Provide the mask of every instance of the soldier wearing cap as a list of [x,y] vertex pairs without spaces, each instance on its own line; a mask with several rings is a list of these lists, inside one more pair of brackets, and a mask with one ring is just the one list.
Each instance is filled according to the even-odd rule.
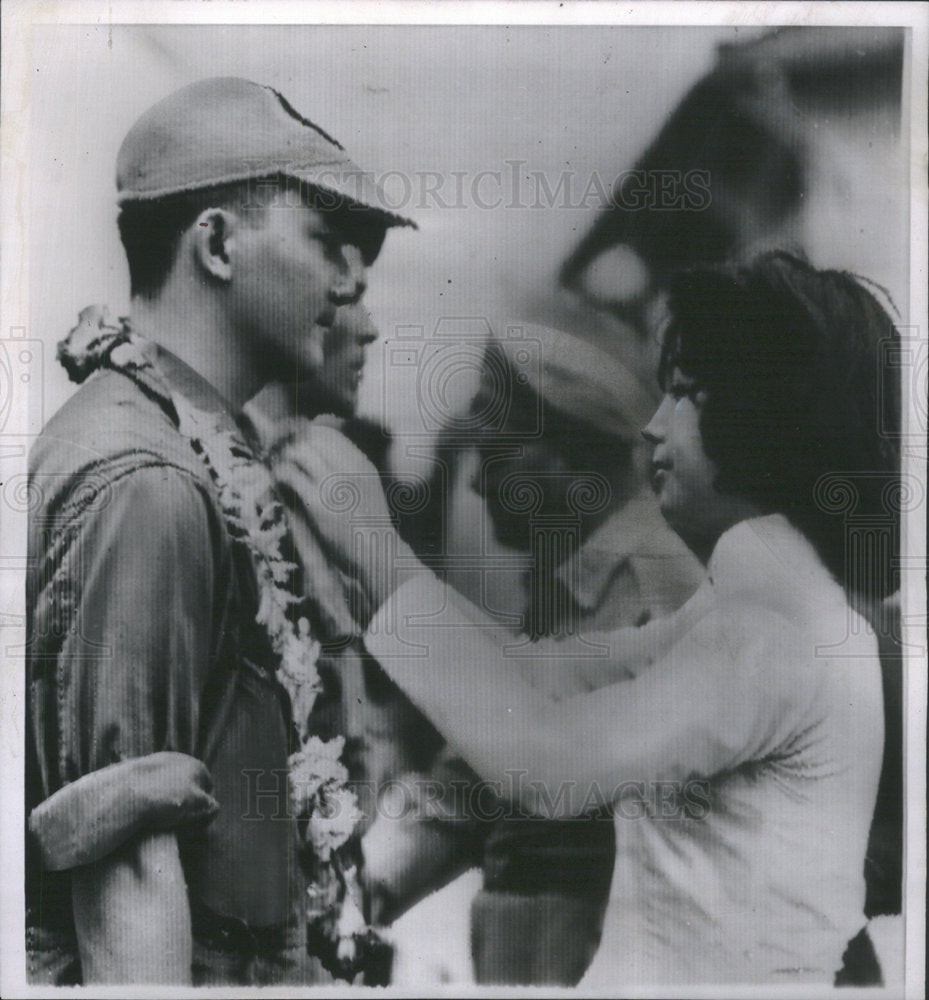
[[[388,227],[409,223],[383,208],[379,191],[339,144],[269,87],[232,78],[204,80],[181,89],[146,111],[126,136],[117,163],[120,232],[129,264],[133,314],[116,328],[88,310],[58,353],[76,382],[96,372],[51,420],[31,450],[30,475],[39,500],[30,517],[28,581],[27,950],[32,982],[61,985],[94,982],[303,983],[318,972],[306,956],[305,898],[286,801],[292,706],[275,672],[281,660],[271,630],[249,545],[267,525],[231,531],[230,508],[248,513],[241,495],[230,494],[226,471],[244,465],[261,484],[264,467],[233,416],[265,382],[299,379],[305,393],[329,391],[323,373],[337,347],[328,333],[338,308],[358,302]],[[274,522],[281,554],[288,550],[285,525]],[[232,464],[225,471],[217,457],[220,443]]]
[[[638,429],[642,416],[650,411],[651,400],[637,379],[617,358],[578,336],[539,325],[523,325],[523,336],[496,339],[489,346],[484,371],[502,371],[508,410],[504,426],[486,428],[480,437],[479,462],[471,486],[484,499],[495,539],[514,550],[535,552],[526,583],[525,629],[530,636],[555,635],[567,639],[576,634],[625,625],[641,625],[680,606],[699,584],[699,569],[687,549],[665,525],[643,474]],[[485,378],[471,409],[486,413],[493,385]],[[538,362],[520,365],[528,343],[538,354]],[[538,500],[525,504],[518,491],[533,487]]]
[[[651,411],[651,400],[636,378],[616,359],[575,334],[525,323],[517,336],[492,339],[486,348],[481,381],[467,420],[443,433],[438,455],[452,468],[444,521],[433,534],[444,538],[445,577],[487,613],[519,618],[524,642],[544,635],[558,639],[564,655],[591,653],[589,635],[598,630],[643,624],[678,609],[697,588],[702,575],[696,559],[666,525],[638,468],[640,427]],[[380,818],[365,838],[369,879],[395,914],[474,860],[483,866],[484,883],[471,908],[471,942],[475,976],[479,983],[575,985],[596,952],[613,867],[614,835],[611,816],[561,821],[521,817],[513,812],[490,824],[500,811],[488,807],[483,818],[467,807],[475,802],[462,793],[463,781],[477,782],[462,761],[443,749],[427,778],[406,783],[426,791],[421,801],[407,794],[406,813],[398,822]],[[474,540],[484,538],[483,554],[495,556],[494,572],[473,569]],[[557,683],[570,690],[570,671],[558,661],[551,665],[566,675]],[[438,780],[457,789],[455,795],[436,795]],[[513,568],[501,570],[500,557],[508,557]],[[471,554],[460,569],[454,556]],[[417,960],[427,945],[416,942]]]

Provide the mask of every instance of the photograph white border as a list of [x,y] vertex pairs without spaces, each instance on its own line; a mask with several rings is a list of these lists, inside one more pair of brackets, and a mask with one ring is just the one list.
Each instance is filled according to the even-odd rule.
[[[2,7],[2,140],[0,166],[2,257],[0,288],[3,336],[15,327],[29,329],[28,293],[31,267],[26,227],[28,187],[31,30],[41,24],[286,24],[689,25],[782,25],[906,26],[911,29],[906,53],[904,107],[910,106],[910,324],[924,341],[927,333],[927,86],[929,5],[925,3],[884,3],[582,2],[458,2],[452,0],[315,3],[298,0],[216,0],[191,4],[188,0],[5,0]],[[24,964],[22,878],[23,829],[22,734],[24,698],[23,676],[14,659],[5,656],[0,697],[3,808],[0,823],[2,918],[0,925],[0,993],[6,997],[48,995],[21,980]],[[925,947],[925,895],[926,655],[908,658],[905,665],[905,829],[906,998],[924,995]],[[908,559],[903,590],[904,641],[926,650],[926,511],[911,512],[904,525],[903,546]],[[21,642],[24,617],[23,573],[26,557],[16,543],[26,537],[22,521],[4,511],[4,541],[0,556],[0,618],[4,649]],[[925,383],[910,381],[904,403],[907,441],[923,424],[927,404]],[[762,988],[735,991],[688,989],[681,996],[796,997],[796,988]],[[449,988],[440,995],[574,996],[576,991]],[[317,988],[273,991],[275,996],[346,995],[411,995],[409,991]],[[910,447],[905,471],[925,482],[925,444]],[[125,996],[126,990],[93,988],[68,991],[78,996]],[[271,995],[272,990],[209,990],[213,996]],[[132,996],[164,997],[165,989],[138,987]],[[14,411],[25,421],[25,399],[13,398]],[[203,990],[176,990],[172,996],[205,995]],[[666,990],[623,995],[671,996]],[[830,988],[806,992],[808,996],[833,995]],[[846,989],[840,995],[855,996],[866,991]]]

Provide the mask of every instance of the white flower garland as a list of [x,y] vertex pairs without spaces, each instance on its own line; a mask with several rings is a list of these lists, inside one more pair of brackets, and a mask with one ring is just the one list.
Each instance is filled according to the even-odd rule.
[[[238,435],[222,428],[209,414],[196,408],[180,394],[173,392],[172,398],[179,420],[179,431],[190,440],[211,475],[225,519],[236,537],[243,541],[253,556],[258,580],[259,602],[256,621],[266,629],[273,649],[281,662],[275,674],[290,696],[294,719],[303,746],[309,736],[307,722],[320,687],[316,664],[320,646],[311,636],[307,618],[300,618],[295,626],[288,617],[291,606],[300,602],[288,586],[297,566],[281,556],[280,545],[288,530],[282,506],[274,495],[271,477],[266,467],[254,457]],[[301,798],[295,797],[293,802],[303,804]]]
[[[283,557],[280,546],[288,531],[285,510],[276,496],[270,471],[235,431],[224,429],[219,417],[197,408],[184,395],[160,382],[159,386],[168,396],[178,416],[178,427],[209,470],[229,532],[248,547],[255,565],[259,592],[258,624],[264,626],[280,663],[275,676],[289,695],[300,747],[288,760],[291,803],[295,816],[306,820],[308,840],[318,861],[331,870],[308,889],[308,917],[335,943],[337,960],[349,971],[358,957],[358,942],[370,932],[361,912],[362,898],[355,867],[343,865],[336,852],[350,839],[362,815],[353,792],[347,787],[348,773],[340,758],[345,742],[341,736],[325,742],[309,733],[309,717],[321,686],[316,664],[321,648],[304,616],[293,622],[289,612],[301,600],[289,588],[297,565]],[[132,332],[124,319],[120,328],[106,326],[106,311],[93,306],[81,313],[79,324],[59,346],[59,358],[77,382],[102,365],[132,373],[155,369],[145,352],[146,340]]]

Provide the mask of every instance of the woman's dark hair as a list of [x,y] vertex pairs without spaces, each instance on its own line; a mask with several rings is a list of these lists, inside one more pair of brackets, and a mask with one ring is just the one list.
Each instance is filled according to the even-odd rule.
[[[664,338],[658,377],[665,388],[675,367],[707,394],[699,417],[705,453],[719,466],[716,489],[748,499],[764,511],[783,513],[811,540],[828,568],[850,592],[883,598],[898,587],[900,386],[895,374],[882,361],[899,338],[893,322],[875,297],[854,275],[834,270],[819,270],[784,252],[770,252],[748,264],[692,268],[673,276],[669,284],[670,320]],[[866,535],[849,533],[849,515],[880,528],[861,548]]]
[[266,210],[272,194],[280,190],[293,195],[296,204],[305,204],[326,214],[327,220],[345,241],[359,246],[366,264],[371,265],[378,255],[386,233],[386,221],[380,213],[326,190],[302,183],[283,174],[181,192],[156,199],[126,202],[121,207],[117,222],[129,266],[131,295],[153,299],[160,293],[172,269],[181,237],[203,211],[209,208],[225,208],[242,212],[246,218],[257,217]]

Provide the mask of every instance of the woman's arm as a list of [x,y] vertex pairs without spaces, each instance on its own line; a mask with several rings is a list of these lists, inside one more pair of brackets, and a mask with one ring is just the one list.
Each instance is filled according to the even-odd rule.
[[[791,719],[789,689],[764,667],[785,657],[784,636],[760,613],[751,621],[733,623],[713,611],[700,615],[653,666],[635,678],[555,702],[525,679],[525,657],[507,657],[501,639],[483,625],[479,610],[456,603],[456,623],[451,625],[446,589],[432,577],[422,575],[401,588],[379,612],[366,644],[388,673],[486,781],[500,782],[504,793],[511,789],[524,805],[546,816],[578,815],[628,794],[641,795],[641,784],[706,777],[759,755],[781,738]],[[429,609],[444,609],[440,625],[429,626]]]
[[580,633],[583,649],[562,639],[545,638],[534,642],[525,641],[507,648],[507,653],[519,660],[521,673],[527,682],[552,700],[561,700],[567,697],[593,691],[637,676],[663,658],[710,610],[712,598],[708,586],[703,586],[684,605],[669,615],[654,619],[644,626],[630,626],[608,631]]
[[[317,440],[308,479],[318,485],[307,499],[331,556],[364,581],[379,610],[365,638],[366,647],[481,777],[501,783],[526,806],[551,815],[581,814],[604,801],[615,801],[629,782],[684,779],[712,774],[749,758],[772,743],[795,718],[781,702],[790,702],[791,685],[764,668],[768,661],[785,661],[783,629],[727,621],[727,613],[710,610],[656,662],[636,678],[555,702],[528,682],[514,657],[474,606],[457,623],[448,615],[451,593],[430,574],[422,572],[390,596],[402,569],[423,570],[388,530],[390,544],[373,560],[365,547],[356,545],[357,513],[347,516],[326,499],[325,483],[347,481],[355,485],[365,520],[389,524],[389,512],[370,464],[336,432]],[[728,636],[734,629],[746,637],[735,645]],[[382,572],[396,554],[394,572]]]

